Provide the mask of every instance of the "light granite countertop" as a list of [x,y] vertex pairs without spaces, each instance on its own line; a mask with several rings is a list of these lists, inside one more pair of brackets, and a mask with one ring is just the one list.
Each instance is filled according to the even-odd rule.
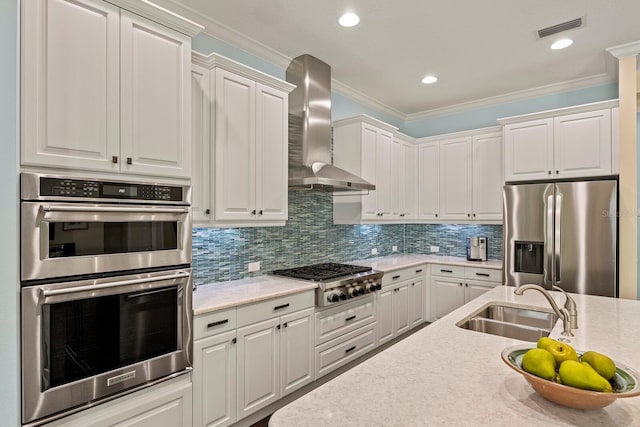
[[[200,285],[193,294],[193,314],[197,315],[256,302],[316,288],[316,284],[311,282],[286,278],[270,275],[264,275],[255,277],[231,281]],[[433,263],[472,266],[487,268],[502,268],[502,261],[475,262],[457,257],[441,257],[429,255],[410,254],[381,257],[351,262],[348,263],[369,266],[377,270],[388,272],[425,263]]]
[[[270,427],[329,426],[506,426],[520,425],[541,426],[640,426],[640,397],[619,399],[604,409],[589,411],[566,408],[545,400],[533,390],[523,377],[505,365],[500,356],[502,349],[524,342],[462,329],[455,326],[457,322],[489,303],[502,301],[548,309],[550,304],[538,292],[530,291],[521,296],[513,295],[513,288],[499,286],[282,408],[272,416],[269,423]],[[579,329],[575,330],[570,342],[576,349],[599,351],[628,366],[640,371],[640,301],[581,295],[574,295],[579,311]],[[561,337],[562,326],[560,320],[550,335],[554,338]],[[565,297],[553,291],[555,300],[563,305]]]

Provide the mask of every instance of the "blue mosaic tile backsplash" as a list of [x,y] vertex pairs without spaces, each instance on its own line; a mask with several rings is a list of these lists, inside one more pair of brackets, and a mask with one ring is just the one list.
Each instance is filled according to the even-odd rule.
[[[289,194],[289,219],[285,227],[217,228],[193,228],[193,265],[196,285],[233,280],[264,274],[275,269],[299,266],[322,262],[343,262],[392,254],[392,246],[398,246],[398,253],[428,253],[431,245],[441,246],[438,255],[465,256],[466,236],[487,236],[489,245],[489,259],[502,259],[502,226],[433,224],[343,225],[333,225],[332,193],[293,191]],[[247,273],[249,262],[261,261],[261,271],[252,273]],[[371,255],[371,248],[377,248],[379,254]]]

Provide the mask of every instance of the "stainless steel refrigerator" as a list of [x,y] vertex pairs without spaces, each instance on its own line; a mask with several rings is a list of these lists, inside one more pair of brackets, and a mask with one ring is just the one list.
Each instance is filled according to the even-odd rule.
[[504,186],[504,251],[505,255],[504,274],[506,285],[517,286],[529,283],[538,284],[550,289],[553,284],[569,292],[615,297],[618,296],[617,274],[618,268],[617,180],[609,180],[523,184],[509,184]]

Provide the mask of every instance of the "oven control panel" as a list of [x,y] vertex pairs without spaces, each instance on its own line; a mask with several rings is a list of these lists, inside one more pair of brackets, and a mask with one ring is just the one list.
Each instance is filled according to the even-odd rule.
[[100,199],[152,200],[163,201],[174,201],[179,202],[183,201],[183,188],[179,186],[172,186],[136,183],[114,182],[86,180],[66,178],[40,177],[40,196],[68,197],[73,198]]
[[325,290],[317,302],[317,306],[326,306],[336,304],[374,292],[382,288],[381,281],[374,278],[370,279],[365,279],[341,286]]

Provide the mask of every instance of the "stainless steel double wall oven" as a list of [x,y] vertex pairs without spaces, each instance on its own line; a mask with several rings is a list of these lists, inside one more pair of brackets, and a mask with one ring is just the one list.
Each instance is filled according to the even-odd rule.
[[21,174],[21,300],[22,386],[22,423],[36,425],[186,372],[191,368],[191,240],[190,187],[33,174]]

